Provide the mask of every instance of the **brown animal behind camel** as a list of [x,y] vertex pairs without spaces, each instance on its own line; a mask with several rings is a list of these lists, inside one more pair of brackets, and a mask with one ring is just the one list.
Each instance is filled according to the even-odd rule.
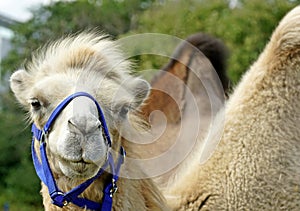
[[[145,159],[158,156],[162,154],[169,154],[158,163],[154,163],[153,167],[147,167],[158,174],[154,174],[156,182],[162,190],[169,183],[176,183],[176,172],[179,166],[183,166],[188,165],[186,156],[193,156],[192,150],[188,146],[197,145],[194,149],[195,153],[200,153],[206,135],[210,128],[213,114],[212,107],[211,96],[208,96],[208,92],[220,101],[219,108],[224,100],[224,93],[222,85],[227,92],[229,85],[229,80],[226,74],[226,63],[228,51],[224,44],[218,39],[202,33],[198,33],[189,37],[176,48],[169,63],[164,67],[162,71],[155,75],[151,83],[152,88],[149,96],[141,110],[147,120],[148,118],[153,127],[162,125],[166,123],[166,128],[156,141],[149,144],[135,145],[133,153]],[[184,131],[186,127],[191,127],[194,132]],[[197,110],[200,122],[195,116],[191,116]],[[210,154],[211,150],[207,149],[207,154]],[[164,114],[155,113],[158,110]],[[192,108],[193,103],[197,104]],[[179,160],[175,161],[175,157]],[[170,148],[175,150],[169,150]]]
[[[198,33],[190,36],[178,46],[175,50],[171,60],[166,66],[162,68],[163,71],[155,75],[150,83],[152,88],[149,96],[145,104],[141,109],[145,116],[148,118],[152,111],[159,109],[166,115],[167,120],[171,123],[178,123],[181,117],[180,116],[179,109],[184,109],[184,105],[176,105],[176,101],[183,103],[184,85],[189,84],[189,74],[193,74],[193,71],[200,72],[207,72],[215,70],[218,74],[218,78],[221,82],[225,93],[228,93],[229,89],[229,79],[226,72],[228,54],[228,50],[222,41],[209,35],[202,33]],[[210,63],[214,69],[208,64],[203,65],[210,70],[206,70],[200,62],[198,67],[193,67],[192,71],[189,66],[193,61],[201,58],[203,63]],[[176,83],[171,78],[173,75],[183,82],[183,84]],[[201,104],[205,104],[208,100],[207,97],[202,97],[204,102]],[[171,92],[172,97],[162,91],[166,90],[167,89],[168,93]],[[203,82],[199,80],[197,82],[200,86]],[[201,86],[200,89],[205,91],[205,87]],[[219,81],[216,82],[212,81],[212,83],[219,83]],[[214,80],[212,75],[210,80]],[[198,76],[190,76],[193,78]],[[196,51],[198,54],[194,55]]]

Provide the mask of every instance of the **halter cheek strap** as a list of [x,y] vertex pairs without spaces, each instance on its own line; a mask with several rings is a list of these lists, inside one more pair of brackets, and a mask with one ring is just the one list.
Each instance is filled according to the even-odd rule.
[[[51,127],[56,119],[65,107],[75,98],[81,96],[87,97],[93,100],[97,107],[99,118],[103,128],[104,136],[109,147],[111,147],[111,141],[110,137],[104,116],[99,104],[97,102],[90,94],[83,92],[78,92],[71,95],[58,105],[49,118],[42,130],[38,129],[34,123],[32,126],[32,131],[33,135],[31,151],[32,149],[32,158],[36,172],[42,182],[48,187],[48,191],[53,203],[54,204],[60,207],[64,207],[70,202],[82,208],[86,208],[92,210],[96,210],[107,211],[112,209],[112,200],[113,194],[117,191],[117,187],[116,183],[118,179],[120,168],[124,161],[125,155],[125,151],[122,146],[120,148],[119,157],[116,166],[110,149],[109,151],[106,162],[100,169],[96,175],[66,193],[62,192],[57,186],[47,158],[46,149],[46,144],[45,140],[47,135],[50,131]],[[108,166],[110,166],[111,172],[111,181],[104,187],[102,204],[78,196],[93,183],[96,179],[100,177]],[[39,141],[40,145],[41,163],[38,157],[34,145],[35,139]]]

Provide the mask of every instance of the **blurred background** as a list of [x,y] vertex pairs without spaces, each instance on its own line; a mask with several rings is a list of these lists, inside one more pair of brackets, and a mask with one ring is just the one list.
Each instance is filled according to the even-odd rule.
[[[162,33],[175,36],[184,39],[193,33],[204,32],[220,39],[226,44],[230,52],[228,64],[228,74],[231,80],[231,88],[237,84],[241,76],[257,58],[280,20],[289,10],[299,4],[300,0],[166,0],[84,0],[72,1],[34,0],[34,6],[27,5],[26,15],[18,11],[9,16],[10,9],[0,8],[0,155],[0,210],[42,210],[42,199],[39,193],[40,186],[39,181],[34,171],[31,159],[30,146],[31,138],[30,125],[25,118],[25,113],[18,105],[9,89],[9,77],[12,72],[22,66],[30,57],[33,51],[49,41],[54,40],[64,35],[84,30],[97,29],[109,34],[115,39],[133,34],[150,32],[155,33]],[[144,55],[133,59],[137,62],[137,71],[143,69],[160,69],[169,59],[156,56]],[[9,1],[18,4],[30,1]]]

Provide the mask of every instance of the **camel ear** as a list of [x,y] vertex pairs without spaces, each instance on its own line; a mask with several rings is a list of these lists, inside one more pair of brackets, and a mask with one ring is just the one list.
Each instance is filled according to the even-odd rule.
[[122,120],[126,119],[128,112],[132,110],[136,110],[143,102],[148,96],[150,88],[150,86],[148,82],[142,79],[138,78],[133,78],[131,77],[122,83],[113,99],[113,103],[111,109],[113,113],[117,119]]
[[26,98],[28,91],[28,89],[30,85],[30,81],[31,77],[28,72],[22,69],[20,70],[18,70],[13,73],[10,78],[10,87],[11,89],[14,93],[17,99],[21,104],[26,105],[27,105],[27,98]]
[[134,97],[134,99],[132,103],[131,102],[131,107],[132,107],[136,108],[140,106],[148,96],[149,94],[150,86],[148,82],[142,79],[138,78],[135,79],[131,82],[134,83],[134,89],[132,90],[132,94]]

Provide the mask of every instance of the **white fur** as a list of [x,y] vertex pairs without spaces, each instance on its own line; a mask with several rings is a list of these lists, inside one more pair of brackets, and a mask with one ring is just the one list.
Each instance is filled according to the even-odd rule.
[[300,7],[296,7],[282,20],[272,36],[264,51],[244,76],[227,103],[225,110],[225,127],[221,141],[213,155],[205,164],[201,165],[196,162],[200,158],[192,158],[189,169],[177,174],[178,182],[169,186],[165,192],[169,205],[176,210],[225,210],[300,210],[300,204],[300,103]]

